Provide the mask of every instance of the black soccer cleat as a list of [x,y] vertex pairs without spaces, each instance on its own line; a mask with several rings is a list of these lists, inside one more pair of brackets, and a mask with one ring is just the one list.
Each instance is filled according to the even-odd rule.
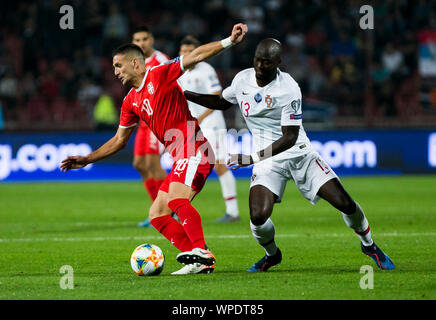
[[251,266],[252,267],[246,271],[248,272],[264,272],[268,271],[268,269],[278,264],[282,261],[282,254],[279,248],[277,248],[277,251],[275,255],[271,256],[266,255],[261,259],[257,262]]

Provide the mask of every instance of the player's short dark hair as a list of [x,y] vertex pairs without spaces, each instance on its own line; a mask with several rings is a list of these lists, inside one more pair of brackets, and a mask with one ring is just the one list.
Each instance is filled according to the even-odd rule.
[[198,39],[191,35],[187,35],[181,40],[180,45],[194,45],[196,47],[200,46],[201,43],[200,42]]
[[112,53],[112,57],[113,57],[118,54],[122,54],[133,53],[145,59],[144,53],[140,47],[134,44],[130,43],[122,45],[121,46],[115,49]]
[[144,26],[139,26],[133,29],[132,35],[133,37],[133,34],[140,32],[145,32],[150,34],[151,36],[152,34],[152,33],[151,29],[147,26],[142,25]]

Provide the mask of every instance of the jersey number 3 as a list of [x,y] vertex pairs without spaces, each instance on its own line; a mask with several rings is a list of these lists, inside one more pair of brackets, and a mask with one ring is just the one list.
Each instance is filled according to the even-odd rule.
[[250,104],[247,102],[244,103],[242,100],[240,105],[241,111],[245,117],[248,117],[248,112],[250,108]]

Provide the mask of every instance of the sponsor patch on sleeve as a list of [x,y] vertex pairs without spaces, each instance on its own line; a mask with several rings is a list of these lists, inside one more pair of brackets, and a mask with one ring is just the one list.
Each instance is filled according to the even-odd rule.
[[296,114],[291,114],[290,117],[291,120],[297,120],[302,119],[302,114],[294,115]]

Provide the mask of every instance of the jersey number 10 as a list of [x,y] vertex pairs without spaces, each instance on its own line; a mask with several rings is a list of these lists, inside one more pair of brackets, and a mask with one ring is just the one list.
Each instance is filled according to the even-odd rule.
[[145,111],[150,117],[153,113],[153,108],[152,110],[150,102],[147,98],[143,100],[143,103],[142,110]]

